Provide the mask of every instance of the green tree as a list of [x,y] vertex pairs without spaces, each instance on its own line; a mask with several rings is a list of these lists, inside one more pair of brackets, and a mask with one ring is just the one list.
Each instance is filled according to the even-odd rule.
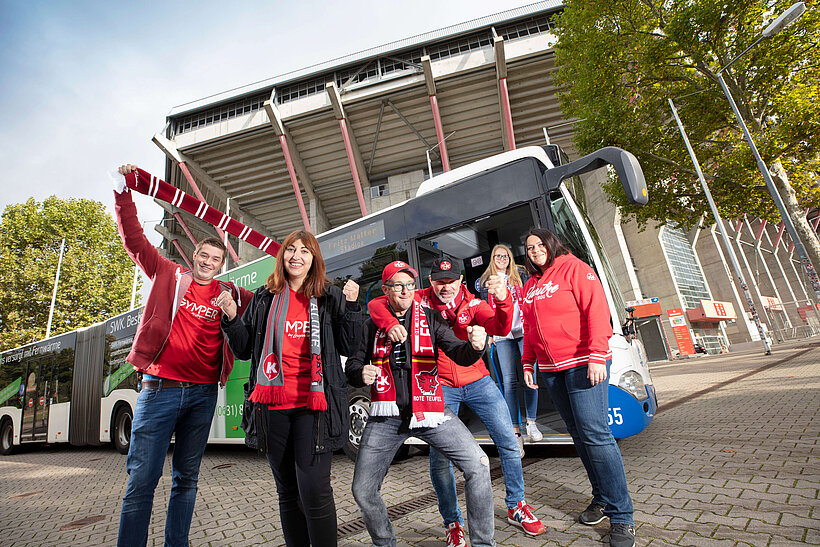
[[134,266],[122,246],[115,222],[100,202],[83,199],[63,200],[53,196],[38,204],[33,198],[24,203],[6,206],[0,224],[0,351],[44,338],[62,238],[66,240],[51,332],[57,334],[90,325],[127,310],[130,302]]
[[[776,222],[780,217],[716,77],[717,71],[750,45],[767,25],[793,1],[737,0],[733,2],[710,0],[569,0],[558,22],[556,51],[559,82],[566,86],[561,98],[566,115],[578,118],[574,137],[583,154],[606,145],[619,146],[637,155],[646,175],[651,201],[643,209],[629,205],[614,181],[606,188],[611,200],[643,225],[649,220],[694,226],[710,210],[666,99],[673,97],[722,216],[731,219],[748,214]],[[818,182],[820,139],[820,11],[808,1],[809,10],[791,26],[756,45],[723,74],[815,266],[820,266],[820,248],[803,209],[820,205]]]

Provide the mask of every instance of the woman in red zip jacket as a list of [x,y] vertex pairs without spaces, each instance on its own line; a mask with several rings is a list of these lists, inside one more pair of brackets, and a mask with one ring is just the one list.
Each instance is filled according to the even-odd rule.
[[611,357],[608,340],[613,334],[609,309],[601,283],[591,267],[570,253],[550,230],[531,228],[526,239],[526,268],[532,276],[524,287],[524,296],[521,307],[524,323],[523,362],[525,383],[534,390],[534,367],[536,362],[554,405],[565,422],[592,486],[593,498],[589,506],[579,517],[579,522],[586,525],[596,525],[606,517],[610,517],[610,544],[614,547],[634,546],[633,508],[627,485],[621,454],[608,425],[608,380]]

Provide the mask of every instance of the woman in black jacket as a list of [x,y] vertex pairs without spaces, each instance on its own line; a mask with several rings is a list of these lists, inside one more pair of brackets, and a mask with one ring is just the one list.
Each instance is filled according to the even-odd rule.
[[346,442],[348,431],[348,396],[340,355],[350,355],[358,348],[362,333],[361,311],[357,302],[358,285],[350,279],[342,290],[330,284],[325,275],[325,267],[316,238],[308,232],[296,231],[286,237],[277,255],[274,270],[264,286],[257,290],[241,318],[237,318],[233,301],[224,292],[217,301],[226,313],[221,326],[237,359],[251,360],[249,399],[263,410],[253,414],[261,418],[256,426],[258,447],[266,454],[276,482],[284,537],[288,546],[336,546],[336,511],[330,479],[331,454]]

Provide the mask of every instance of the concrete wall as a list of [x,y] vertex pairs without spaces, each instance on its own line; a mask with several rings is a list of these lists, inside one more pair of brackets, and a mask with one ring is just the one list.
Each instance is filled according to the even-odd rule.
[[[416,192],[421,184],[425,179],[425,172],[421,170],[417,170],[405,173],[388,177],[387,181],[388,189],[388,195],[372,198],[371,199],[372,212],[377,211],[402,202],[415,196]],[[375,186],[377,183],[373,181],[372,185]],[[383,180],[377,184],[384,184]]]

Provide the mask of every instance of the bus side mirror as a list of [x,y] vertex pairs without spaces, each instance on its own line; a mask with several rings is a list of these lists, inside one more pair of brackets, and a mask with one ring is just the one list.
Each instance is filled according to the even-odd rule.
[[645,205],[648,201],[648,193],[643,172],[635,156],[625,150],[615,147],[605,147],[574,161],[546,171],[545,175],[548,191],[556,190],[564,179],[592,171],[607,165],[612,165],[616,172],[622,184],[630,202],[637,205]]

